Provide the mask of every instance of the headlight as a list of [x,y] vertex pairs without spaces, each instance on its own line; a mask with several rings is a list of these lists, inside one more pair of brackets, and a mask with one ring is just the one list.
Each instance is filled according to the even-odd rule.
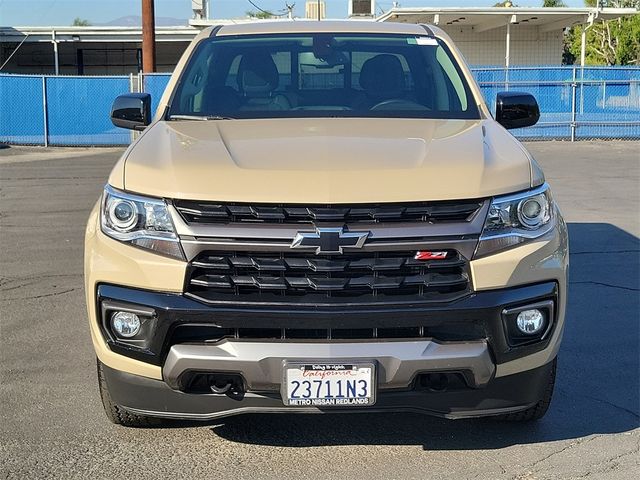
[[477,258],[516,246],[527,241],[540,237],[552,230],[555,224],[554,220],[554,204],[548,184],[544,184],[535,189],[517,194],[493,198],[475,256]]
[[165,202],[160,199],[150,198],[124,193],[106,185],[103,196],[101,214],[101,230],[108,236],[119,241],[157,252],[175,258],[184,259],[177,235]]

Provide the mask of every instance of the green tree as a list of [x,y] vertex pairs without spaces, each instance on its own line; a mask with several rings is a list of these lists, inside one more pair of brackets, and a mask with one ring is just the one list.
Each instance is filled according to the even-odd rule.
[[262,19],[269,19],[274,17],[273,13],[269,11],[245,11],[246,15],[251,18]]
[[91,24],[88,20],[79,18],[80,17],[76,17],[73,22],[72,25],[73,26],[90,26]]
[[553,8],[566,7],[566,5],[563,1],[559,0],[543,0],[543,3],[542,7],[549,8]]
[[[592,65],[626,65],[633,64],[640,65],[640,13],[607,21],[596,21],[593,26],[587,29],[586,38],[585,63]],[[581,34],[586,25],[581,25],[571,28],[566,37],[566,53],[565,57],[570,56],[579,61],[581,52]],[[600,6],[607,8],[640,8],[640,0],[600,0]],[[585,5],[589,7],[595,7],[597,0],[585,0]]]
[[640,0],[584,0],[585,6],[592,8],[598,6],[602,8],[633,8],[640,9]]

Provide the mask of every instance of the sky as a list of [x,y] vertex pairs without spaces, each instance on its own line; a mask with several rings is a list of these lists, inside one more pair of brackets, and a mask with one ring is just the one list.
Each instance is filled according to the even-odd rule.
[[[71,25],[76,16],[87,20],[94,24],[105,23],[120,17],[140,15],[141,4],[140,0],[0,0],[0,26],[62,26]],[[211,0],[213,18],[233,18],[244,17],[246,11],[257,10],[246,0]],[[191,0],[155,0],[156,17],[171,17],[179,19],[188,19],[192,17]],[[413,0],[400,0],[401,7],[429,6],[475,6],[492,6],[497,0],[457,0],[453,1]],[[327,16],[331,18],[342,18],[347,16],[347,0],[326,0]],[[277,13],[285,8],[285,0],[253,0],[260,8]],[[295,5],[295,16],[304,16],[304,8],[305,0],[287,0]],[[540,6],[543,0],[513,0],[519,6]],[[377,2],[378,11],[391,9],[392,1],[381,0]],[[583,0],[565,0],[566,5],[574,7],[583,6]]]

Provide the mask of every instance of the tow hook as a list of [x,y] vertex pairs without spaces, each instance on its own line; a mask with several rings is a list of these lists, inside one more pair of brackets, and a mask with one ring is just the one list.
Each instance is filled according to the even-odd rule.
[[226,395],[233,399],[242,399],[245,393],[242,378],[237,375],[213,374],[208,377],[208,385],[211,392],[217,395]]
[[227,384],[221,387],[219,387],[216,385],[210,385],[210,388],[213,393],[218,394],[226,394],[231,388],[233,383],[229,382]]

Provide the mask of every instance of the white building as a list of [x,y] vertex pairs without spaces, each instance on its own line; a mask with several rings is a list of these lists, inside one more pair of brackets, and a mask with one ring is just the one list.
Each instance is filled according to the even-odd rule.
[[307,0],[305,4],[305,18],[308,19],[315,20],[322,19],[326,18],[326,5],[325,1],[319,0]]

